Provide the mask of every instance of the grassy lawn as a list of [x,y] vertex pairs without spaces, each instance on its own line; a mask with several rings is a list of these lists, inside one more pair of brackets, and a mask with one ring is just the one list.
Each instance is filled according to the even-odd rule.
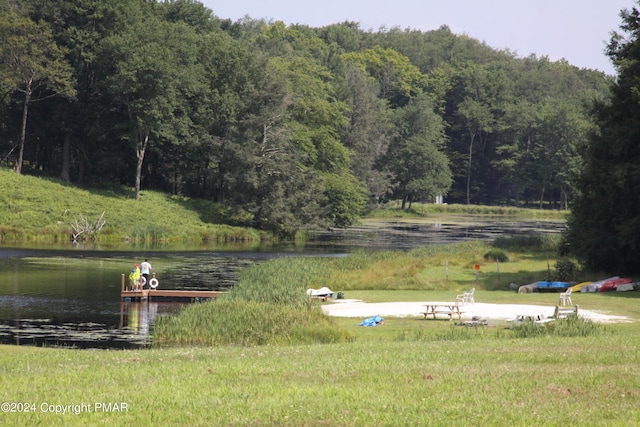
[[[496,331],[480,331],[481,336],[466,340],[443,339],[411,341],[374,337],[382,329],[400,330],[389,320],[383,327],[367,329],[365,338],[351,344],[260,347],[181,348],[143,351],[104,352],[3,347],[0,362],[3,401],[35,404],[36,412],[1,414],[4,425],[250,425],[560,425],[632,425],[639,417],[640,380],[634,373],[638,364],[638,336],[626,325],[600,337],[561,339],[556,338],[518,339],[496,338]],[[87,405],[81,413],[54,414],[42,411],[43,405]],[[124,403],[122,412],[105,412],[96,407],[96,403]],[[452,328],[436,322],[419,322],[422,328]]]

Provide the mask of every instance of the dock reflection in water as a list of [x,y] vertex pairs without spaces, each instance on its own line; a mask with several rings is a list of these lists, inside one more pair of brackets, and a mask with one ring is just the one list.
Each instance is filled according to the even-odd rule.
[[187,303],[175,302],[155,302],[146,300],[141,302],[133,301],[122,301],[121,306],[121,312],[119,328],[146,339],[150,344],[150,336],[154,325],[159,316],[168,315],[172,315],[178,312]]
[[157,315],[157,303],[145,301],[141,302],[125,302],[123,301],[121,305],[121,315],[119,328],[126,329],[137,335],[149,335],[151,322],[155,322]]

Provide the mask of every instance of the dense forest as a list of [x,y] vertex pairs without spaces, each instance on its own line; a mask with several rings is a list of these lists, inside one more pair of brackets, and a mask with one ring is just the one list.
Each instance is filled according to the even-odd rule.
[[612,87],[610,100],[606,103],[597,104],[593,111],[598,132],[592,135],[582,153],[583,165],[577,176],[566,236],[566,247],[562,248],[568,254],[575,256],[590,270],[619,274],[640,275],[640,26],[640,11],[636,7],[621,12],[622,22],[618,31],[614,32],[606,51],[617,71],[617,77]]
[[454,34],[446,25],[433,31],[393,28],[374,32],[362,30],[356,22],[338,23],[320,28],[247,19],[234,22],[220,18],[196,0],[0,0],[0,166],[22,173],[59,178],[73,185],[125,185],[135,189],[134,198],[144,197],[143,188],[212,200],[229,208],[236,223],[281,233],[316,225],[348,226],[368,208],[397,199],[407,208],[414,202],[433,202],[438,195],[450,203],[566,208],[578,191],[575,179],[586,164],[581,154],[599,127],[592,115],[594,105],[607,105],[614,77],[542,56],[519,57],[511,51],[497,50],[467,36]]

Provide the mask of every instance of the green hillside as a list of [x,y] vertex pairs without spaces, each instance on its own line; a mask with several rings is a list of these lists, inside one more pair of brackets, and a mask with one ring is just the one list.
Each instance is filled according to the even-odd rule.
[[56,242],[70,240],[73,229],[71,224],[88,222],[93,225],[104,212],[105,225],[96,235],[97,241],[135,241],[173,243],[187,241],[199,242],[218,241],[259,240],[260,236],[257,231],[228,225],[231,216],[214,203],[182,197],[175,197],[153,191],[143,192],[139,201],[133,199],[131,190],[123,187],[115,187],[108,189],[82,189],[53,180],[21,175],[5,169],[0,170],[0,242]]

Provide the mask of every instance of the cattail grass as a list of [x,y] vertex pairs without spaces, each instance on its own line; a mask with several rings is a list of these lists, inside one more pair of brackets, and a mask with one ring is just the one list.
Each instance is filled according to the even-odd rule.
[[314,285],[326,271],[318,260],[303,258],[282,258],[254,266],[241,273],[238,284],[226,295],[218,300],[190,306],[176,316],[160,318],[156,324],[154,334],[154,344],[159,346],[168,345],[198,345],[202,346],[233,345],[246,346],[284,344],[334,343],[352,340],[351,335],[337,327],[332,319],[322,313],[317,304],[306,294],[306,290]]
[[326,282],[323,278],[327,276],[327,271],[317,259],[290,257],[286,257],[255,265],[251,268],[241,272],[238,283],[229,294],[229,298],[250,301],[265,302],[308,309],[311,305],[311,301],[306,292],[308,288],[318,288],[317,283]]
[[525,338],[541,336],[572,337],[584,337],[592,335],[604,333],[608,331],[607,327],[602,324],[596,323],[591,320],[578,316],[568,316],[568,317],[551,322],[539,324],[531,322],[521,324],[513,327],[514,336],[521,338]]
[[177,317],[161,317],[155,327],[154,341],[155,345],[188,345],[207,346],[230,345],[248,346],[263,345],[281,345],[343,342],[352,339],[349,334],[336,328],[328,317],[323,314],[319,308],[303,308],[268,302],[248,301],[223,297],[216,301],[193,305],[182,311]]

